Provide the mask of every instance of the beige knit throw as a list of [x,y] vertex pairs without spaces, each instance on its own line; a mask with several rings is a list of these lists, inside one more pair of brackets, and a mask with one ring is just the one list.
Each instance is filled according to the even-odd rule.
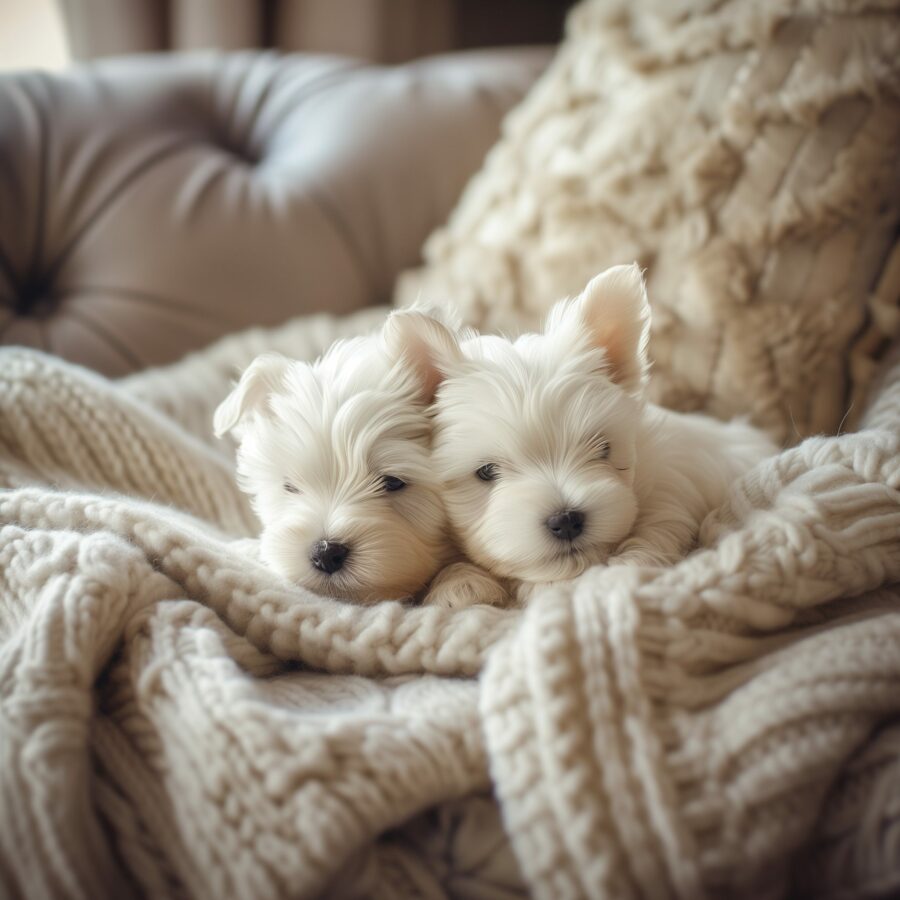
[[900,493],[900,368],[892,374],[859,434],[810,440],[753,472],[705,527],[699,551],[669,571],[595,570],[572,584],[546,590],[527,611],[411,609],[392,602],[364,609],[314,597],[275,578],[254,558],[253,519],[233,481],[230,455],[209,437],[209,417],[233,374],[264,346],[311,357],[335,337],[370,328],[381,314],[375,310],[340,322],[323,317],[234,338],[173,367],[116,384],[37,352],[0,351],[0,578],[0,895],[36,898],[371,896],[464,896],[438,869],[461,868],[444,849],[427,858],[427,841],[379,836],[424,810],[496,788],[507,830],[529,888],[538,897],[776,896],[792,886],[824,898],[900,889],[898,729],[889,727],[900,710]]

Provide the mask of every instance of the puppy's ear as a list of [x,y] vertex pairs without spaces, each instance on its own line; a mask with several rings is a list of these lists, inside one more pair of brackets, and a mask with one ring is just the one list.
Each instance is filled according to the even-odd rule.
[[218,407],[214,415],[213,423],[215,436],[220,438],[231,430],[251,411],[260,409],[265,403],[270,393],[278,387],[291,360],[276,353],[267,353],[256,358],[244,372],[235,388]]
[[424,402],[431,403],[438,387],[446,376],[447,370],[462,357],[457,336],[441,322],[433,316],[417,310],[401,310],[391,314],[383,327],[382,335],[388,355],[396,361],[403,361],[411,367],[417,378],[421,391],[420,395]]
[[591,346],[605,349],[609,379],[631,392],[638,392],[648,371],[647,348],[650,331],[651,313],[642,273],[637,264],[617,266],[606,270],[592,279],[583,292],[576,299],[559,303],[552,311],[547,330],[574,328],[586,333]]

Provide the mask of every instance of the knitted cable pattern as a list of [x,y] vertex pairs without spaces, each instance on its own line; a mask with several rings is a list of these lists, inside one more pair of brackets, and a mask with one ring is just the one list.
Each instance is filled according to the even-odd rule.
[[[427,839],[423,820],[382,840],[379,836],[425,809],[489,789],[488,761],[522,873],[536,896],[766,896],[794,883],[818,896],[850,896],[858,884],[896,886],[898,783],[890,725],[900,701],[900,624],[895,586],[900,570],[900,365],[887,374],[863,432],[811,440],[756,469],[704,527],[698,551],[671,570],[599,569],[544,593],[528,611],[415,609],[391,602],[366,609],[316,597],[275,578],[255,557],[254,521],[233,482],[230,455],[209,436],[209,419],[237,368],[265,346],[312,356],[334,337],[377,324],[377,310],[339,323],[327,319],[234,338],[172,367],[114,383],[37,352],[0,351],[0,654],[0,882],[4,893],[38,898],[384,896],[455,891],[477,864],[488,878],[503,869],[503,891],[518,891],[518,874],[481,858],[485,846],[503,847],[499,838]],[[482,688],[472,679],[488,663]]]
[[340,335],[372,327],[383,313],[368,313],[343,322],[318,318],[307,328],[291,325],[273,334],[251,332],[162,372],[150,372],[118,385],[41,353],[14,349],[0,351],[0,559],[0,884],[10,897],[252,897],[317,896],[343,873],[342,891],[357,892],[355,879],[393,897],[408,875],[387,850],[370,856],[379,863],[349,877],[342,867],[386,830],[435,803],[485,790],[488,786],[474,681],[429,676],[476,674],[487,650],[514,622],[515,614],[485,607],[463,617],[441,609],[409,609],[396,602],[363,609],[316,597],[275,578],[256,560],[253,516],[236,487],[229,455],[208,434],[212,410],[260,343],[311,356]]
[[794,881],[817,897],[892,895],[900,886],[900,858],[896,855],[900,796],[896,760],[884,748],[896,745],[896,729],[869,737],[900,713],[900,442],[900,368],[894,368],[859,434],[809,440],[752,471],[735,489],[726,505],[705,522],[698,551],[670,570],[594,569],[576,582],[546,590],[525,612],[521,627],[494,652],[483,680],[482,712],[491,765],[507,828],[526,878],[536,897],[782,897]]

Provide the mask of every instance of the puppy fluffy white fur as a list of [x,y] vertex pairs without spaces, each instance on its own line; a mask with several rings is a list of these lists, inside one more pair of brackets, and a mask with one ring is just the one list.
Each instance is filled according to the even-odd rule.
[[472,336],[461,342],[439,322],[414,313],[399,321],[407,345],[416,346],[421,369],[433,369],[432,380],[442,380],[435,399],[434,465],[443,484],[444,501],[454,530],[467,556],[496,576],[527,584],[571,579],[595,563],[662,565],[676,561],[692,547],[704,516],[722,502],[733,481],[776,448],[763,433],[743,422],[725,424],[705,416],[677,414],[651,405],[644,399],[650,314],[642,273],[635,265],[615,267],[596,277],[579,297],[555,305],[543,334],[528,334],[513,342],[502,338]]
[[270,353],[256,358],[215,413],[214,426],[217,436],[233,430],[238,440],[237,465],[239,486],[251,495],[254,508],[262,523],[261,556],[275,571],[317,593],[364,602],[410,596],[421,590],[452,555],[440,485],[430,458],[431,426],[428,410],[437,382],[430,367],[419,367],[400,337],[395,320],[409,314],[399,313],[388,320],[381,334],[338,342],[311,365]]

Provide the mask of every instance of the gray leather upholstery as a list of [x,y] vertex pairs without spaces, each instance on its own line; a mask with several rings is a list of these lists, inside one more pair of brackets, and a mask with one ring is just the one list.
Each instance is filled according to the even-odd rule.
[[252,325],[274,325],[300,313],[323,310],[343,312],[388,299],[395,274],[416,262],[422,240],[448,213],[466,181],[497,136],[501,117],[522,95],[547,61],[550,50],[520,50],[451,55],[395,68],[370,67],[340,58],[249,53],[121,58],[75,69],[63,75],[24,74],[0,78],[0,343],[31,344],[114,375],[169,361],[226,333]]

